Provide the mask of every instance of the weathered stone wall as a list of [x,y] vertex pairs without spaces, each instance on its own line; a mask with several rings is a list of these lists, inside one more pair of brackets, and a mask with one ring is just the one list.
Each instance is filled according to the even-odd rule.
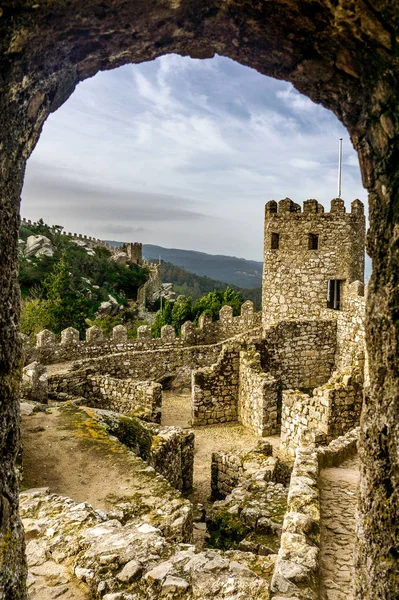
[[155,350],[119,352],[96,358],[75,362],[76,368],[80,369],[90,367],[96,374],[108,375],[120,378],[131,378],[135,380],[151,380],[159,383],[166,377],[177,377],[189,387],[191,379],[191,370],[213,364],[217,359],[224,344],[216,344],[200,346],[176,347],[171,344]]
[[139,289],[137,295],[137,300],[139,304],[145,306],[152,301],[154,294],[160,291],[162,284],[160,276],[159,265],[153,263],[150,267],[150,271],[149,278]]
[[266,442],[260,442],[258,446],[254,451],[220,452],[216,452],[212,454],[211,469],[211,483],[212,497],[215,499],[222,499],[232,492],[233,489],[243,482],[246,477],[254,474],[255,472],[265,474],[265,480],[273,481],[277,481],[276,476],[278,459],[271,461],[266,461],[264,458],[272,456],[272,446]]
[[281,399],[280,382],[270,374],[266,373],[262,370],[260,353],[253,344],[240,350],[239,374],[238,420],[244,425],[260,436],[264,436],[275,435],[278,431],[279,427],[278,418],[281,407]]
[[285,598],[292,598],[296,600],[319,600],[318,590],[320,530],[320,503],[318,485],[318,476],[319,470],[317,453],[314,448],[297,448],[288,494],[287,509],[283,523],[280,547],[271,584],[271,600],[278,600]]
[[239,356],[240,346],[238,342],[225,344],[215,364],[192,372],[192,399],[193,425],[199,425],[237,421],[239,384]]
[[355,364],[363,361],[365,352],[365,287],[361,282],[355,281],[348,287],[342,311],[337,311],[337,349],[335,361],[337,370],[347,369]]
[[233,317],[232,308],[225,305],[220,312],[220,320],[213,322],[207,315],[203,315],[200,319],[198,328],[191,321],[183,324],[180,337],[176,337],[173,331],[169,326],[162,330],[160,338],[153,338],[150,326],[144,326],[139,327],[136,339],[128,339],[126,327],[118,326],[114,328],[111,338],[106,338],[100,329],[95,326],[87,329],[85,342],[79,339],[79,332],[73,328],[67,328],[61,334],[61,341],[57,344],[55,335],[46,329],[36,336],[36,346],[25,345],[24,354],[25,365],[35,360],[45,365],[89,358],[94,358],[122,351],[138,351],[163,349],[172,347],[176,348],[217,343],[241,334],[250,333],[256,336],[261,334],[261,313],[254,313],[253,302],[247,301],[241,306],[241,316]]
[[[327,292],[328,280],[342,280],[341,300],[347,296],[347,286],[354,281],[364,282],[364,263],[365,221],[363,205],[358,199],[352,202],[352,212],[346,215],[344,201],[340,199],[332,199],[330,213],[325,213],[323,207],[315,200],[305,200],[302,213],[301,206],[287,198],[277,203],[273,201],[268,202],[265,207],[264,267],[262,300],[263,322],[265,330],[271,323],[284,319],[299,319],[319,317],[321,312],[327,308]],[[309,234],[318,236],[317,249],[310,249]],[[273,243],[273,237],[279,235],[278,243]]]
[[53,395],[62,393],[85,398],[88,406],[118,411],[128,416],[134,416],[157,423],[161,421],[162,397],[162,385],[149,381],[134,381],[130,379],[119,379],[104,375],[97,375],[90,369],[83,369],[57,375],[52,375],[49,379],[49,390]]
[[281,428],[281,447],[294,456],[296,448],[305,440],[320,443],[324,440],[328,442],[359,426],[363,397],[362,371],[355,368],[351,371],[335,373],[326,385],[315,389],[311,395],[294,390],[283,390]]
[[215,453],[212,458],[212,491],[215,498],[222,498],[214,503],[211,511],[207,518],[207,526],[211,536],[210,543],[217,547],[236,547],[241,550],[262,555],[272,555],[278,551],[282,524],[286,508],[287,490],[277,479],[279,460],[271,455],[272,449],[270,444],[260,442],[259,447],[250,452]]
[[336,351],[336,320],[307,320],[305,321],[282,321],[275,325],[268,328],[265,332],[264,348],[261,349],[263,366],[265,370],[269,371],[273,376],[281,380],[283,389],[293,388],[306,389],[313,388],[325,384],[330,377],[333,369]]
[[33,362],[25,367],[23,370],[20,392],[22,398],[42,403],[48,403],[48,376],[46,367],[36,362]]
[[142,458],[160,474],[175,488],[184,493],[190,492],[193,485],[194,438],[193,431],[186,431],[178,427],[168,427],[144,422],[138,419],[129,417],[112,411],[81,407],[87,411],[90,417],[95,419],[106,428],[108,432],[116,437],[124,444],[134,451],[136,455]]
[[357,454],[360,428],[358,427],[333,440],[326,446],[320,446],[316,448],[318,459],[319,469],[334,467],[338,467],[343,462],[347,459]]

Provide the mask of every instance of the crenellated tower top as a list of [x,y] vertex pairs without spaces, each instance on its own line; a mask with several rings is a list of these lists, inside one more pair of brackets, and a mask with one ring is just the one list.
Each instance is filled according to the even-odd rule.
[[349,285],[355,281],[364,282],[365,217],[363,203],[357,199],[351,203],[351,212],[346,212],[344,200],[337,198],[332,199],[329,212],[315,199],[306,200],[302,206],[285,197],[278,202],[271,200],[265,206],[264,262],[263,283],[263,319],[265,326],[277,320],[288,319],[318,318],[327,309],[342,309],[345,305],[345,296]]

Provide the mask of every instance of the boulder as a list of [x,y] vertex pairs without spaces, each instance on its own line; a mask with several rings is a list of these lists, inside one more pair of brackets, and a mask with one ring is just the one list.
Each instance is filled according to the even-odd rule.
[[128,261],[128,257],[126,252],[115,252],[110,259],[116,262],[121,264],[126,265]]
[[43,235],[34,235],[28,237],[26,244],[25,251],[25,256],[34,256],[32,257],[47,256],[52,257],[54,254],[54,249],[50,240],[50,239]]
[[113,296],[109,295],[108,300],[101,303],[96,314],[96,318],[100,319],[109,316],[116,316],[119,312],[119,305],[117,301]]

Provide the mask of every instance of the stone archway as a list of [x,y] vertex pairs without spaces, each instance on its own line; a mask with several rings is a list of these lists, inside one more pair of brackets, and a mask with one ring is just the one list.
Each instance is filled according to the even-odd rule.
[[19,220],[19,201],[26,161],[38,139],[45,118],[68,98],[78,82],[103,69],[110,69],[126,63],[145,61],[170,52],[202,58],[219,53],[274,77],[289,80],[303,93],[333,111],[347,128],[359,156],[364,185],[369,191],[371,227],[368,238],[368,249],[373,258],[374,272],[370,286],[367,332],[371,373],[371,384],[364,409],[361,448],[362,471],[360,545],[358,598],[396,598],[399,590],[398,557],[399,528],[397,522],[399,467],[399,427],[397,419],[399,404],[398,333],[399,287],[398,251],[399,233],[399,121],[397,111],[399,88],[397,38],[399,33],[399,7],[389,0],[301,0],[269,0],[264,2],[229,0],[162,0],[130,2],[126,0],[65,0],[38,2],[31,0],[6,0],[0,9],[0,443],[2,459],[0,470],[1,575],[0,590],[8,600],[25,598],[22,532],[17,514],[17,482],[12,468],[19,442],[17,398],[20,358],[18,335],[17,236]]

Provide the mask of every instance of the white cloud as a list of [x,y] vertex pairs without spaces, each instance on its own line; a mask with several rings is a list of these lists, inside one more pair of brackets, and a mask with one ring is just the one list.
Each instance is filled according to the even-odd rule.
[[319,162],[318,161],[302,159],[300,158],[295,158],[290,161],[290,165],[295,168],[300,169],[319,169],[321,166]]
[[[344,136],[344,154],[346,166],[343,175],[343,192],[348,201],[356,197],[367,198],[361,186],[357,161],[346,132],[333,115],[300,95],[288,84],[270,79],[222,57],[204,61],[168,55],[154,61],[102,73],[80,84],[70,100],[48,119],[38,145],[29,162],[23,196],[22,214],[30,218],[49,217],[43,211],[53,213],[55,222],[66,218],[68,228],[107,238],[118,230],[119,216],[123,215],[123,226],[144,242],[221,253],[231,253],[261,260],[263,205],[268,199],[290,196],[298,203],[312,196],[326,204],[336,193],[337,139]],[[40,177],[64,173],[79,183],[79,203],[70,197],[68,210],[68,195],[53,183],[39,188],[33,184],[40,165]],[[169,198],[180,198],[190,212],[209,216],[205,221],[191,218],[180,209],[179,217]],[[111,212],[105,212],[104,199],[96,201],[95,189],[101,197],[101,190],[119,189],[110,200]],[[108,218],[97,223],[98,230],[93,231],[97,206]],[[166,223],[157,213],[165,215],[169,207],[172,218]],[[121,228],[117,239],[125,239]]]

